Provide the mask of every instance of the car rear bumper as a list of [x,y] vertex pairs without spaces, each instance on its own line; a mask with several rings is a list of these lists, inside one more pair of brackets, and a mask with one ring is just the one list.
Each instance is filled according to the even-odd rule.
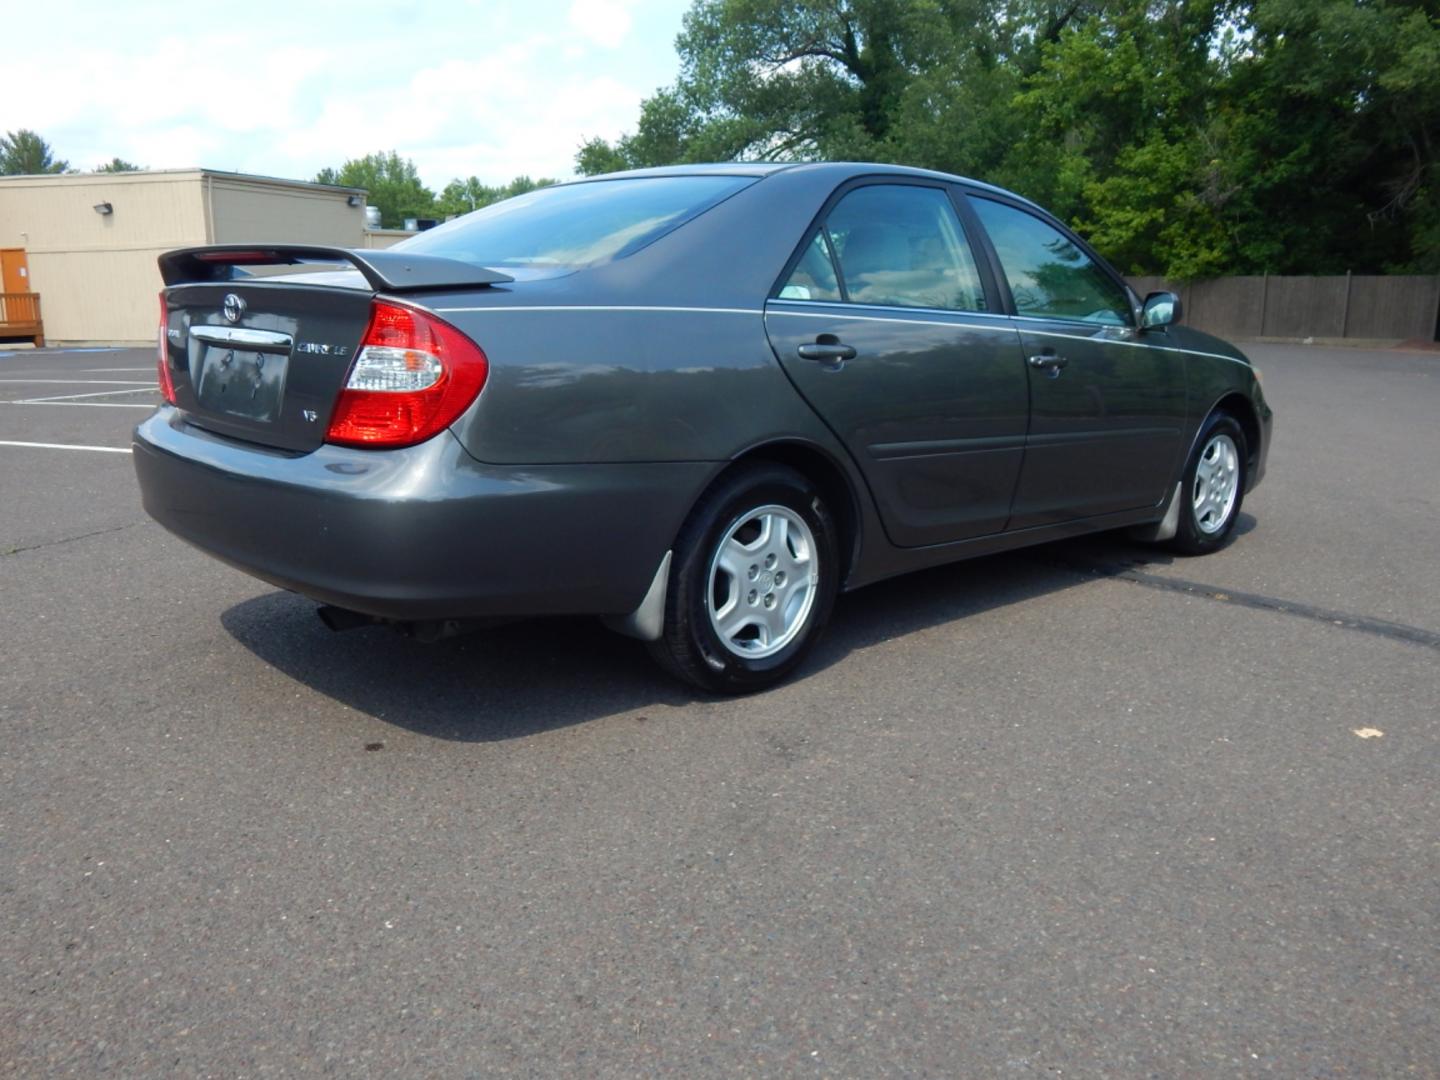
[[477,463],[448,431],[419,446],[385,452],[328,446],[300,455],[245,444],[192,427],[175,408],[163,407],[135,429],[133,454],[145,510],[169,531],[211,555],[264,581],[324,602],[382,618],[402,620],[555,614],[624,614],[639,605],[693,500],[716,467],[707,463],[650,463],[520,466],[494,466]]

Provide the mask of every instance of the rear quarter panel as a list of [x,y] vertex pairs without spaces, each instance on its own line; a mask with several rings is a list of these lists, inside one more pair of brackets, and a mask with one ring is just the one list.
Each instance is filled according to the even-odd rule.
[[529,463],[724,460],[746,446],[769,437],[800,435],[824,439],[827,434],[779,369],[766,340],[760,311],[615,310],[573,311],[533,309],[487,312],[457,324],[479,342],[491,361],[490,377],[479,401],[456,431],[476,459],[493,463]]

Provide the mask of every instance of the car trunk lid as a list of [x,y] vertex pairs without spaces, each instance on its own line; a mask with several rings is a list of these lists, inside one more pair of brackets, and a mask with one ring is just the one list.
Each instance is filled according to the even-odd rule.
[[[163,294],[162,350],[174,388],[175,404],[190,422],[215,433],[286,451],[309,452],[324,443],[337,400],[370,321],[372,302],[379,291],[400,294],[435,288],[482,287],[510,280],[507,275],[450,259],[385,252],[353,252],[334,248],[274,245],[266,247],[219,246],[169,252],[158,261],[168,287]],[[349,265],[346,271],[267,276],[267,269],[313,263]],[[266,267],[255,273],[238,267]]]
[[166,290],[164,341],[177,405],[191,423],[217,433],[276,448],[301,452],[312,450],[323,444],[331,412],[368,323],[372,293],[366,289],[281,284],[259,280],[255,284],[189,285]]

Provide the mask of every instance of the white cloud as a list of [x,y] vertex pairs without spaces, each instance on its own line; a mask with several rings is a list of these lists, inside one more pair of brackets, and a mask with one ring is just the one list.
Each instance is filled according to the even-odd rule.
[[688,0],[532,0],[525,4],[426,5],[400,11],[378,0],[347,0],[343,5],[251,0],[255,18],[227,29],[220,49],[212,19],[176,22],[172,5],[130,0],[125,20],[98,25],[84,4],[53,0],[22,8],[12,28],[28,49],[5,60],[6,86],[26,88],[0,97],[0,131],[28,128],[38,131],[75,167],[90,168],[116,155],[153,168],[204,166],[302,178],[366,152],[394,149],[414,159],[426,183],[437,188],[455,176],[475,175],[492,184],[520,175],[568,177],[578,145],[591,135],[612,138],[634,127],[641,99],[673,76],[676,61],[669,44]]
[[645,90],[608,75],[587,75],[548,63],[556,48],[548,38],[536,38],[504,48],[482,60],[451,60],[417,71],[403,87],[329,100],[317,118],[283,135],[280,148],[287,154],[337,161],[372,150],[394,149],[416,160],[426,184],[438,188],[452,178],[475,175],[488,182],[502,182],[522,173],[564,178],[572,172],[574,154],[586,133],[609,130],[636,117]]
[[622,44],[630,32],[632,20],[628,5],[621,0],[573,0],[568,13],[568,22],[573,29],[587,39],[604,48],[613,49]]

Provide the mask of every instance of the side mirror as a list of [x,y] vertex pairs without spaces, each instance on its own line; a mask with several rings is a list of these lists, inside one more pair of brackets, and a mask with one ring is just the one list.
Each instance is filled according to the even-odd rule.
[[1149,293],[1146,297],[1143,304],[1141,322],[1142,329],[1162,328],[1180,322],[1183,314],[1183,306],[1179,296],[1171,292],[1160,291]]

